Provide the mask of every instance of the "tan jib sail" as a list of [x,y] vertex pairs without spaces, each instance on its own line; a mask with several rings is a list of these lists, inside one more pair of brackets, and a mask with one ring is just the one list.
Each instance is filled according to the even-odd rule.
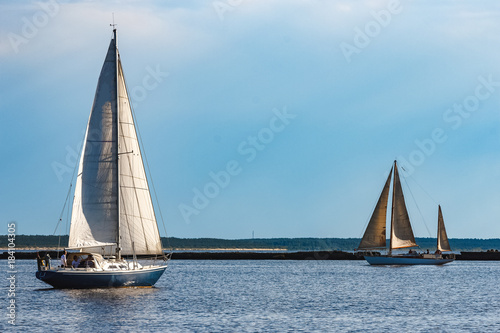
[[392,168],[383,189],[364,234],[362,239],[359,245],[358,249],[386,248],[386,227],[387,207],[389,194],[390,184],[392,173]]
[[160,238],[152,203],[127,92],[121,64],[117,50],[115,37],[111,41],[99,79],[85,137],[82,155],[80,161],[74,197],[68,248],[85,248],[89,251],[96,251],[109,246],[125,255],[162,254]]
[[405,203],[396,161],[394,163],[393,201],[393,207],[391,221],[391,235],[390,248],[393,249],[404,248],[417,246],[413,233]]
[[445,227],[441,209],[440,205],[439,204],[438,215],[438,226],[437,245],[437,249],[441,251],[451,251]]

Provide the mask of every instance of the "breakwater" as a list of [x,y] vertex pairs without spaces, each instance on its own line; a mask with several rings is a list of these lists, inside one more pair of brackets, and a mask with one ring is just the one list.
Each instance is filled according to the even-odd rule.
[[[340,251],[309,251],[287,252],[272,252],[232,251],[192,251],[184,252],[173,252],[171,260],[363,260],[362,256],[353,253]],[[475,260],[479,261],[486,260],[500,260],[500,252],[488,251],[486,252],[462,252],[456,255],[456,260]],[[36,259],[38,252],[28,252],[20,251],[16,253],[16,259]],[[53,260],[61,255],[61,251],[38,251],[42,257],[47,252]],[[0,254],[0,259],[8,259],[8,252],[5,251]]]

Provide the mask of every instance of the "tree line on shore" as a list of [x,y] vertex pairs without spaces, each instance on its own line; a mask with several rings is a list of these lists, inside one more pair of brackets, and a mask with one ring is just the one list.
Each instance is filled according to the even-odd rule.
[[[249,249],[303,251],[329,251],[333,250],[342,251],[353,251],[358,245],[361,239],[357,238],[269,238],[247,239],[191,238],[161,237],[162,243],[165,249],[181,250],[226,249]],[[55,235],[51,236],[45,235],[15,235],[15,245],[17,249],[26,248],[44,249],[53,248],[64,248],[68,243],[68,235],[63,235],[59,236]],[[495,249],[500,249],[500,239],[456,239],[449,239],[452,250],[457,251],[485,251]],[[422,250],[428,249],[432,251],[436,249],[436,238],[416,238],[416,241]],[[7,248],[8,238],[6,234],[0,237],[0,248]]]

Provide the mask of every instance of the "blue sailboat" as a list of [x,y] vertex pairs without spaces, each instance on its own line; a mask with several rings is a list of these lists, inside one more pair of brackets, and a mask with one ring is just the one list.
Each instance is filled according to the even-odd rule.
[[[421,253],[411,250],[412,247],[417,247],[406,206],[396,160],[390,172],[362,239],[357,249],[358,253],[362,252],[366,261],[372,265],[441,265],[454,261],[454,254],[451,252],[440,205],[438,211],[438,224],[437,249],[435,253]],[[386,222],[387,210],[391,179],[393,174],[392,206],[391,215],[390,242],[387,250],[387,254],[380,254],[380,251],[386,250]],[[409,253],[400,253],[394,252],[400,249],[404,249],[410,247]]]
[[168,259],[164,254],[143,161],[116,40],[116,28],[113,34],[98,81],[95,96],[88,123],[80,160],[73,202],[68,249],[70,253],[61,265],[51,266],[49,260],[39,261],[36,277],[56,288],[148,287],[153,286],[162,275],[167,267]]

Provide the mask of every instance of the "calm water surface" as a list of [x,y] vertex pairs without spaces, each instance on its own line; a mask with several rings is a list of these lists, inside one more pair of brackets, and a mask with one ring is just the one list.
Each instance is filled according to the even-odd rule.
[[6,279],[7,261],[1,260],[3,282],[1,291],[2,317],[0,332],[38,332],[166,332],[368,332],[500,332],[500,326],[500,262],[455,262],[445,266],[383,267],[370,266],[363,261],[172,261],[155,288],[102,289],[86,290],[56,290],[35,279],[36,261],[17,260],[16,326],[9,325],[6,320],[8,283]]

